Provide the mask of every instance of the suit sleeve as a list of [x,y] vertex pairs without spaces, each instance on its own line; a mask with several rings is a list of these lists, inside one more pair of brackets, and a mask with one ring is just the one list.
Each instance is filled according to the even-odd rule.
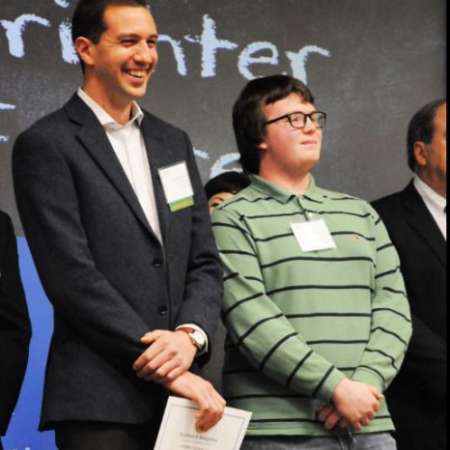
[[188,150],[188,166],[191,177],[194,193],[194,203],[192,215],[191,242],[183,305],[176,321],[176,326],[187,323],[194,323],[204,330],[210,343],[218,322],[223,299],[222,266],[218,254],[211,227],[211,223],[208,211],[206,198],[197,168],[189,138],[185,135],[186,143]]
[[123,297],[104,276],[93,259],[80,216],[76,188],[70,168],[63,155],[49,138],[38,130],[33,129],[19,136],[13,150],[13,174],[15,190],[18,207],[25,232],[37,269],[47,295],[59,317],[66,321],[84,341],[110,362],[125,371],[131,371],[133,362],[144,349],[138,340],[149,330],[143,320]]
[[418,316],[412,314],[413,332],[402,371],[409,376],[414,377],[417,383],[434,401],[438,403],[446,401],[447,387],[447,345],[446,341],[429,328]]
[[372,325],[368,343],[363,354],[359,365],[352,378],[357,381],[365,382],[374,386],[382,392],[387,388],[399,370],[404,359],[408,344],[411,337],[412,329],[410,311],[403,279],[400,269],[400,261],[396,250],[391,242],[385,227],[382,221],[374,210],[370,208],[372,213],[375,242],[376,264],[372,300]]
[[223,319],[233,341],[233,345],[246,355],[249,362],[260,371],[273,380],[299,393],[329,402],[336,386],[345,376],[341,371],[307,345],[306,341],[295,329],[280,309],[265,292],[264,285],[259,281],[263,279],[253,238],[234,212],[220,209],[213,214],[213,228],[225,270],[225,289]]
[[29,343],[31,335],[31,327],[19,271],[16,239],[11,222],[8,217],[1,231],[5,235],[0,237],[4,245],[0,250],[0,341],[3,346],[2,359],[0,371],[0,435],[5,432],[18,396],[27,365]]

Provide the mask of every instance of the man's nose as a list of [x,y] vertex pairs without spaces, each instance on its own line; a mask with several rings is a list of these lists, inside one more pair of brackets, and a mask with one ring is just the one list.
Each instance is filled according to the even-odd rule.
[[135,61],[143,63],[152,63],[154,59],[154,55],[155,51],[154,49],[150,48],[146,42],[144,42],[139,45],[134,54],[134,57]]
[[306,116],[305,119],[305,123],[303,129],[305,132],[309,132],[314,131],[319,128],[318,124],[312,120],[313,119],[309,116]]

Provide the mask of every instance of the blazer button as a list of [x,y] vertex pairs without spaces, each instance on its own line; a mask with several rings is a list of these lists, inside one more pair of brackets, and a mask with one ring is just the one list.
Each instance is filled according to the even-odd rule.
[[166,306],[160,306],[158,309],[158,311],[159,315],[164,316],[168,314],[168,307]]
[[163,261],[161,259],[157,258],[153,261],[153,267],[156,268],[161,268],[163,264]]

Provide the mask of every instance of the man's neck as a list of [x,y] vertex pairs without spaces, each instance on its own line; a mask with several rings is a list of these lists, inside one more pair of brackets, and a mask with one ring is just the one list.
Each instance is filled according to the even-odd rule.
[[446,180],[442,180],[437,177],[431,177],[425,172],[417,171],[416,173],[419,178],[428,186],[434,191],[441,196],[445,198],[446,198],[447,189],[446,188]]
[[288,191],[298,196],[303,195],[307,190],[309,186],[310,182],[310,173],[299,174],[295,176],[290,176],[287,174],[281,174],[269,171],[266,171],[261,167],[259,174],[260,177],[274,184],[279,186]]
[[86,79],[82,87],[83,91],[93,100],[119,124],[124,125],[130,120],[132,112],[132,101],[125,103],[120,101],[112,96],[106,95],[102,95],[102,91],[97,89],[93,86]]

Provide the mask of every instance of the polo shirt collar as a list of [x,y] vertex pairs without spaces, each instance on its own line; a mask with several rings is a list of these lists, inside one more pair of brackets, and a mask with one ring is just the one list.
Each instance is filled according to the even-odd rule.
[[[281,187],[257,175],[251,174],[250,177],[253,187],[261,193],[275,199],[281,203],[285,204],[293,198],[297,197],[296,195]],[[323,203],[323,196],[318,188],[312,175],[310,175],[310,181],[306,192],[300,197],[308,199],[313,201]]]

